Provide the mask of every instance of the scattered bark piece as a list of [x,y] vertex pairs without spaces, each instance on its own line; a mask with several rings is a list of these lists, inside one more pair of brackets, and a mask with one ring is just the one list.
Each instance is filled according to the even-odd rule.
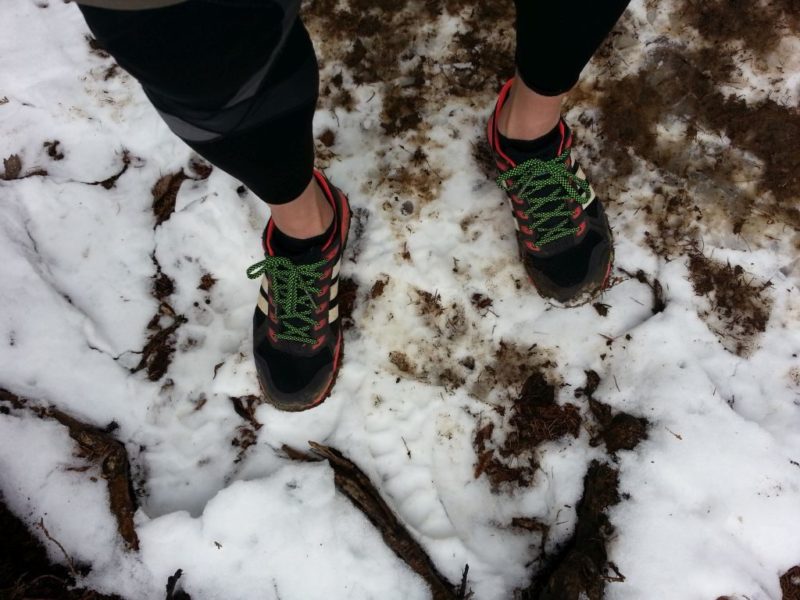
[[255,418],[255,412],[257,408],[262,402],[261,397],[254,395],[245,395],[247,396],[235,397],[229,397],[230,400],[236,413],[251,425],[256,430],[260,429],[263,425]]
[[333,146],[335,142],[336,137],[334,132],[330,129],[326,129],[320,136],[320,140],[325,147],[329,148]]
[[209,273],[205,273],[201,278],[199,285],[198,284],[198,289],[205,291],[209,291],[216,283],[218,281],[214,276]]
[[58,140],[51,141],[44,141],[43,146],[47,151],[48,156],[55,161],[61,161],[64,157],[64,153],[59,149],[59,145],[62,143]]
[[339,281],[339,315],[343,330],[348,330],[352,328],[354,324],[353,316],[353,312],[355,308],[358,291],[358,285],[353,278],[343,277]]
[[391,351],[389,354],[389,361],[401,372],[407,374],[411,374],[415,373],[416,369],[414,364],[405,353],[398,351]]
[[189,169],[195,176],[195,181],[201,181],[207,179],[213,171],[213,166],[210,164],[196,157],[189,160]]
[[170,218],[175,209],[176,199],[179,190],[182,184],[188,177],[182,169],[180,171],[164,175],[153,185],[151,192],[153,199],[152,207],[156,220],[154,228],[157,227]]
[[780,581],[782,596],[782,600],[800,600],[800,565],[793,567],[781,576]]
[[373,300],[383,295],[386,285],[388,284],[389,278],[387,275],[385,278],[378,279],[373,285],[370,291],[369,296],[370,299]]
[[166,373],[171,363],[175,348],[175,339],[174,335],[178,328],[188,320],[182,315],[176,315],[172,323],[165,328],[158,325],[158,329],[151,335],[141,353],[142,357],[137,365],[131,369],[131,373],[136,373],[146,368],[149,381],[159,381]]
[[178,569],[174,574],[168,577],[166,588],[166,595],[165,600],[191,600],[191,596],[184,591],[176,588],[179,581],[183,574],[182,569]]
[[22,165],[20,157],[16,154],[13,154],[3,160],[4,168],[4,173],[2,179],[8,181],[18,179],[20,176]]

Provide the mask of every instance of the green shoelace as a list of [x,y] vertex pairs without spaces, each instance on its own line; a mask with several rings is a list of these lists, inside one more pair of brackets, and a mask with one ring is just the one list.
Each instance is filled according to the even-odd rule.
[[[528,208],[523,212],[533,219],[532,227],[537,233],[536,243],[540,246],[572,235],[579,229],[571,223],[572,211],[568,208],[566,201],[576,197],[577,191],[578,200],[584,207],[591,195],[591,189],[588,182],[578,177],[567,168],[566,161],[571,151],[567,148],[562,154],[550,160],[530,159],[501,174],[496,180],[497,184],[503,191],[512,193],[527,202]],[[552,188],[545,196],[541,193],[548,188]],[[508,180],[513,180],[513,184],[509,185]]]
[[316,323],[312,315],[317,308],[315,298],[321,290],[315,285],[321,276],[323,267],[327,262],[323,260],[309,265],[297,265],[287,258],[268,256],[264,260],[251,265],[247,270],[247,276],[251,279],[255,279],[265,274],[269,276],[272,295],[276,305],[276,313],[278,320],[283,326],[283,331],[276,336],[280,339],[312,345],[316,341],[311,335],[311,329]]

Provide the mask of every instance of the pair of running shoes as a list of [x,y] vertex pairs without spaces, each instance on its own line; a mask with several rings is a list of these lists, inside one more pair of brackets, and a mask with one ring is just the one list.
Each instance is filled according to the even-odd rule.
[[[273,242],[274,222],[268,221],[263,240],[265,259],[248,268],[248,277],[262,279],[253,324],[253,349],[258,378],[266,401],[281,410],[300,411],[317,406],[331,393],[341,361],[343,345],[339,297],[339,281],[343,252],[347,242],[351,213],[347,197],[329,182],[321,172],[315,170],[314,177],[335,212],[332,233],[328,240],[298,256],[280,256]],[[497,184],[506,193],[513,217],[520,256],[531,281],[540,295],[566,305],[579,303],[594,296],[607,285],[613,260],[612,236],[604,210],[581,169],[571,155],[573,136],[565,121],[560,120],[552,144],[527,155],[514,148],[504,148],[497,126],[498,117],[512,85],[509,81],[501,91],[487,128],[488,140],[499,173]]]

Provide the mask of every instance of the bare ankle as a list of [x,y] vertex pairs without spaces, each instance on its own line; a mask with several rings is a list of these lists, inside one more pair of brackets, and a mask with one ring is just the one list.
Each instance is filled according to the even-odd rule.
[[278,205],[270,205],[272,219],[278,229],[288,236],[299,239],[306,239],[321,235],[329,228],[334,216],[333,209],[313,176],[310,183],[299,197],[287,203]]
[[512,139],[532,140],[545,135],[557,125],[561,115],[561,104],[565,94],[554,96],[543,96],[528,88],[517,75],[512,86],[509,97],[501,110],[498,127],[501,134]]

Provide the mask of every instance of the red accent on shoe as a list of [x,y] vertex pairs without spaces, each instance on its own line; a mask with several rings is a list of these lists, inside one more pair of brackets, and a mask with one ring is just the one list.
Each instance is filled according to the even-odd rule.
[[525,244],[528,249],[533,252],[539,252],[540,248],[531,242],[529,241],[525,241]]
[[520,226],[520,232],[524,234],[525,235],[533,235],[533,232],[531,228],[523,225],[524,226]]
[[274,251],[272,250],[271,243],[272,234],[275,227],[273,220],[271,218],[268,222],[264,238],[262,242],[265,254],[269,256],[274,256]]
[[[512,168],[517,165],[511,158],[506,155],[500,147],[499,140],[496,134],[500,134],[497,125],[500,113],[509,93],[513,83],[513,78],[507,81],[502,87],[497,100],[494,113],[489,120],[488,127],[488,136],[490,144],[497,154],[503,158]],[[504,170],[500,165],[501,170]]]
[[326,284],[322,288],[318,294],[318,297],[323,297],[327,294],[330,289],[330,286]]
[[518,210],[513,212],[518,218],[523,220],[527,220],[528,216],[527,215],[524,211]]
[[333,260],[338,252],[338,246],[332,249],[328,254],[323,257],[327,261]]
[[321,347],[325,341],[326,337],[326,336],[322,335],[311,347],[314,351],[315,350]]
[[316,310],[316,314],[320,315],[324,313],[328,308],[328,302],[326,301],[324,302],[323,302],[318,306]]
[[586,222],[583,222],[579,224],[578,229],[576,233],[577,238],[578,237],[584,234],[586,229]]
[[317,322],[314,326],[314,331],[319,331],[323,329],[326,324],[325,320],[322,320]]
[[[557,156],[561,154],[565,147],[565,125],[563,120],[559,119],[558,125],[559,131],[560,137],[561,135],[561,140],[557,154]],[[571,144],[571,135],[569,139],[568,144]],[[570,145],[566,145],[567,148]]]
[[524,201],[517,196],[512,194],[511,197],[512,200],[515,204],[520,205],[524,205],[525,203]]
[[612,267],[613,260],[609,260],[609,261],[604,279],[601,285],[601,288],[605,288],[607,286],[609,279]]
[[268,329],[268,334],[270,338],[274,343],[278,343],[278,340],[277,335],[275,331],[271,329]]
[[573,212],[572,217],[572,219],[576,219],[579,218],[582,212],[582,207],[578,206]]

